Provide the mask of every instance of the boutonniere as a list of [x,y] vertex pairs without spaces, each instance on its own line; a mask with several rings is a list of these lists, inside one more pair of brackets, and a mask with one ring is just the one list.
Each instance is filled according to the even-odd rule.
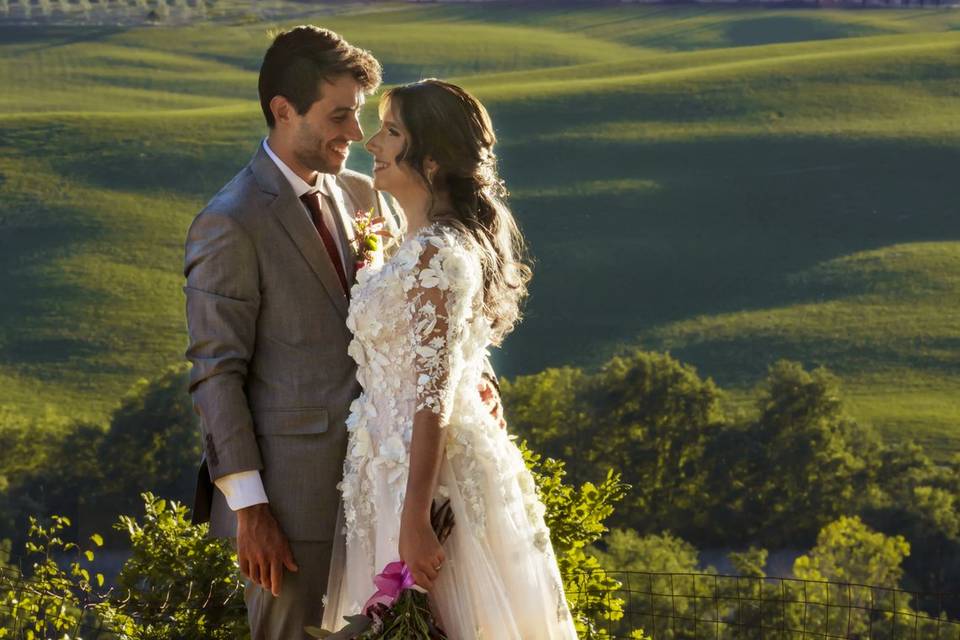
[[384,227],[385,219],[381,216],[374,217],[373,208],[368,211],[359,210],[354,214],[353,225],[354,235],[353,246],[356,257],[355,268],[358,272],[362,268],[369,265],[382,266],[383,262],[384,239],[392,236]]

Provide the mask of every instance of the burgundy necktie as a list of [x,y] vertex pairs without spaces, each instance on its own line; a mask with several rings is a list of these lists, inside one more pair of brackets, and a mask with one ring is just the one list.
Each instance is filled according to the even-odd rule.
[[349,294],[349,289],[340,253],[332,234],[323,220],[319,202],[319,193],[316,191],[302,194],[301,199],[308,208],[311,214],[311,218],[322,240],[327,252],[328,256],[333,264],[345,293]]

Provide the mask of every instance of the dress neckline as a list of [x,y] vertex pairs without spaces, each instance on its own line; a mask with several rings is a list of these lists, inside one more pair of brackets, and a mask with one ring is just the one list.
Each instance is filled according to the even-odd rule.
[[422,236],[427,230],[441,226],[446,226],[440,221],[433,221],[419,228],[416,232],[412,234],[407,236],[401,244],[403,245],[418,237]]

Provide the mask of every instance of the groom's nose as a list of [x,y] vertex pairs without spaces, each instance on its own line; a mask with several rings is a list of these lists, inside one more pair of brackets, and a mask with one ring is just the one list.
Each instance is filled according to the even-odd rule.
[[353,142],[359,141],[363,139],[363,133],[359,121],[359,119],[356,115],[347,119],[348,124],[347,126],[346,137]]

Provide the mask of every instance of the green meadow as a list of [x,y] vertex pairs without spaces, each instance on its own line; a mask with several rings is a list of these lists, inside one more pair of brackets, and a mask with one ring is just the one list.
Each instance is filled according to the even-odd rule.
[[[893,438],[914,437],[940,458],[960,449],[960,12],[947,10],[779,10],[658,6],[520,8],[397,4],[310,14],[292,3],[289,20],[213,20],[188,26],[13,26],[0,23],[0,259],[0,408],[45,420],[102,421],[133,383],[181,360],[185,344],[181,267],[183,235],[194,214],[248,159],[265,131],[256,96],[256,72],[271,29],[309,21],[333,28],[382,59],[388,84],[437,75],[458,81],[486,101],[497,125],[502,170],[537,263],[525,321],[496,356],[498,369],[508,377],[566,364],[595,366],[624,344],[669,351],[731,390],[731,402],[747,407],[768,364],[783,357],[830,368],[840,376],[851,413]],[[357,147],[350,166],[368,171],[370,159]],[[375,108],[363,116],[372,131]]]

